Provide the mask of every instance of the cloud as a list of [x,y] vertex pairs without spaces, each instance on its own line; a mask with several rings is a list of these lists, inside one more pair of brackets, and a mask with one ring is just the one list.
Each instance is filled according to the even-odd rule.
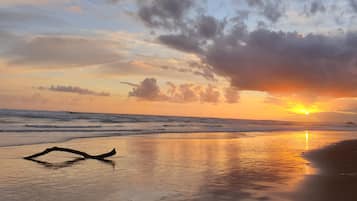
[[205,103],[216,103],[220,101],[220,94],[219,90],[215,87],[211,85],[205,87],[198,85],[190,83],[186,83],[178,85],[171,82],[166,82],[167,89],[166,91],[161,89],[157,82],[156,78],[146,78],[138,84],[127,82],[121,82],[122,84],[126,84],[133,87],[128,94],[129,97],[135,97],[140,100],[157,101],[162,101],[180,103],[198,102]]
[[147,4],[142,3],[139,8],[138,15],[142,20],[145,24],[151,27],[159,27],[169,29],[176,29],[184,25],[181,20],[184,16],[193,5],[193,1],[189,0],[154,0]]
[[167,92],[168,95],[166,96],[170,97],[171,101],[176,102],[194,102],[199,100],[199,96],[198,92],[200,89],[201,88],[191,83],[182,84],[178,86],[177,86],[171,82],[167,82],[167,84],[169,87],[168,91]]
[[14,8],[0,8],[0,28],[4,29],[15,28],[19,28],[39,26],[43,25],[44,26],[56,26],[63,25],[66,24],[62,21],[56,18],[40,12],[36,9],[31,10],[27,10]]
[[332,107],[335,111],[347,113],[353,113],[357,115],[357,98],[343,98],[341,99],[337,99],[333,101],[332,100],[331,109]]
[[110,96],[110,93],[104,92],[98,92],[83,88],[75,86],[54,85],[53,85],[49,87],[42,87],[44,86],[38,87],[37,88],[37,89],[42,90],[46,90],[56,92],[60,92],[73,93],[81,95],[85,95],[100,96]]
[[13,46],[19,44],[17,43],[22,43],[24,42],[22,38],[18,36],[13,34],[10,32],[2,30],[0,30],[0,41],[1,45],[0,50],[0,55],[2,55],[7,51],[13,47]]
[[[196,77],[200,76],[208,80],[215,80],[213,72],[199,64],[193,64],[194,61],[199,60],[197,57],[183,53],[179,53],[172,49],[163,47],[163,45],[147,41],[135,35],[126,36],[127,33],[119,33],[115,32],[103,33],[92,36],[58,35],[54,34],[46,35],[21,35],[6,31],[0,31],[0,58],[7,64],[7,68],[13,68],[18,67],[44,69],[61,69],[91,67],[92,72],[105,76],[142,75],[152,74],[158,76],[166,76],[177,77],[177,72],[184,74],[185,76]],[[169,57],[165,54],[171,55],[175,54],[175,58]],[[156,50],[161,47],[160,51]]]
[[225,20],[220,21],[214,17],[205,15],[201,15],[194,19],[189,19],[191,26],[187,25],[183,28],[181,28],[178,34],[174,33],[159,36],[158,39],[160,42],[170,47],[183,51],[198,53],[202,52],[202,48],[206,46],[207,40],[216,38],[221,35],[226,23]]
[[159,101],[165,100],[168,98],[163,94],[162,94],[155,78],[146,78],[138,85],[133,88],[132,89],[129,93],[129,97],[136,97],[140,99],[146,100]]
[[203,15],[198,18],[197,27],[199,35],[200,35],[206,38],[212,38],[216,36],[222,29],[220,26],[223,26],[217,19],[211,16],[210,16]]
[[237,25],[230,30],[227,30],[225,34],[211,40],[207,40],[201,37],[182,37],[182,35],[160,36],[171,40],[160,40],[165,44],[173,48],[190,53],[194,53],[200,57],[204,65],[210,66],[209,70],[228,79],[232,85],[240,90],[248,90],[263,91],[271,93],[294,94],[311,94],[334,97],[352,97],[357,96],[357,79],[355,79],[357,75],[357,33],[353,32],[347,33],[343,35],[330,35],[314,34],[302,35],[295,32],[270,31],[265,29],[254,30],[249,32],[245,26]]
[[187,61],[185,65],[184,66],[186,67],[179,66],[181,67],[171,66],[164,65],[159,67],[164,70],[168,70],[175,71],[181,73],[191,73],[194,75],[200,76],[204,78],[209,81],[217,81],[217,80],[214,73],[210,67],[198,62],[194,61]]
[[324,4],[320,1],[314,0],[316,1],[311,2],[310,8],[308,10],[307,14],[313,15],[319,12],[321,12],[322,13],[326,11],[326,8]]
[[39,5],[52,4],[65,3],[69,1],[70,0],[1,0],[0,2],[0,6],[10,6],[27,5]]
[[182,51],[191,52],[200,52],[202,51],[200,47],[199,41],[194,39],[194,37],[181,34],[177,34],[179,35],[162,35],[158,37],[158,40],[164,44],[168,46]]
[[200,98],[201,102],[204,102],[215,103],[219,102],[220,94],[220,93],[214,86],[210,85],[208,85],[204,91],[203,89],[200,93]]
[[116,4],[120,2],[122,0],[107,0],[105,1],[111,4]]
[[[285,93],[289,94],[298,93],[313,93],[325,96],[341,97],[342,96],[357,96],[357,79],[355,79],[357,75],[357,33],[351,33],[344,36],[328,36],[312,34],[304,36],[294,33],[277,32],[265,30],[256,30],[243,36],[234,34],[224,37],[219,40],[215,41],[213,45],[208,48],[204,56],[206,62],[214,68],[215,72],[230,79],[232,85],[242,90],[251,90],[264,91],[272,93]],[[232,41],[241,41],[241,43],[232,43]]]
[[233,87],[229,87],[225,89],[225,98],[227,103],[237,103],[239,100],[239,90],[237,88]]
[[119,60],[120,57],[113,47],[115,43],[111,41],[86,37],[68,36],[60,36],[52,35],[36,36],[26,39],[20,36],[12,36],[6,35],[8,36],[0,35],[0,37],[7,37],[3,39],[12,38],[17,40],[11,42],[8,47],[4,50],[2,55],[7,60],[10,65],[23,65],[37,67],[42,67],[46,68],[51,67],[63,68],[74,67],[79,67],[93,65],[97,65],[109,63]]
[[127,82],[123,81],[119,83],[124,84],[134,87],[139,87],[139,85],[131,82]]
[[351,6],[354,11],[357,12],[357,1],[355,0],[349,0]]
[[[197,55],[201,60],[202,66],[206,66],[207,72],[221,76],[230,81],[232,86],[240,90],[264,91],[273,94],[287,94],[292,95],[296,94],[333,97],[357,97],[357,91],[357,36],[357,32],[350,32],[334,34],[301,34],[297,32],[278,31],[268,30],[267,28],[249,29],[239,15],[228,19],[219,20],[212,16],[200,13],[194,15],[186,12],[192,7],[188,6],[179,11],[174,20],[160,19],[164,14],[155,14],[158,19],[165,21],[165,26],[151,23],[146,23],[149,27],[164,29],[167,33],[158,36],[158,41],[172,48]],[[256,9],[268,19],[275,23],[285,14],[285,3],[279,0],[248,0],[247,5]],[[325,8],[321,1],[315,0],[309,6],[308,13],[324,12]],[[161,7],[162,1],[153,1],[154,8]],[[182,26],[176,26],[185,22],[192,22]]]
[[[314,118],[321,120],[319,121],[332,122],[338,122],[342,123],[353,122],[357,123],[357,116],[356,114],[339,112],[322,112],[318,113],[312,114],[312,117],[316,117]],[[348,126],[348,124],[345,125]]]
[[285,12],[283,1],[279,0],[246,0],[248,5],[252,7],[256,8],[260,11],[263,16],[272,22],[275,23],[282,17]]

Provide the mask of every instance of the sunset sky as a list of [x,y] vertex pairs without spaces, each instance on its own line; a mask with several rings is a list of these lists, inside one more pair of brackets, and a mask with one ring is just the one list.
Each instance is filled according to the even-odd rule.
[[294,1],[274,0],[155,0],[151,1],[129,0],[0,0],[0,108],[73,111],[88,112],[123,113],[197,116],[308,121],[357,121],[357,0],[298,0]]

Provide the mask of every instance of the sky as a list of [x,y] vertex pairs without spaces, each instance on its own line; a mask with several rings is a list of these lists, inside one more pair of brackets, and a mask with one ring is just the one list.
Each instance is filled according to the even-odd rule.
[[82,0],[0,0],[0,108],[136,114],[176,115],[232,118],[304,121],[357,121],[357,0],[294,0],[290,1],[276,0]]

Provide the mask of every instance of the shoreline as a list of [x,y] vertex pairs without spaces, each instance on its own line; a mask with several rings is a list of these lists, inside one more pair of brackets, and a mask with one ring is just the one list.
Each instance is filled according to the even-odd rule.
[[357,194],[356,188],[357,186],[357,140],[346,140],[331,144],[323,148],[306,152],[301,156],[310,162],[312,166],[318,170],[317,175],[307,175],[307,178],[302,183],[296,194],[294,200],[303,201],[303,200],[316,201],[335,201],[337,200],[352,201],[356,200]]
[[[0,143],[0,148],[7,147],[13,147],[20,146],[33,145],[51,143],[61,143],[77,139],[103,138],[112,137],[134,136],[149,135],[172,134],[183,134],[188,133],[188,134],[192,133],[196,134],[201,133],[262,133],[285,132],[308,131],[312,131],[325,132],[323,131],[331,132],[335,131],[336,132],[348,132],[357,131],[357,130],[353,129],[349,130],[350,129],[318,129],[320,128],[312,129],[305,129],[298,128],[294,129],[274,129],[258,130],[260,129],[254,130],[238,130],[240,131],[232,130],[226,130],[218,131],[214,130],[188,131],[165,131],[159,132],[157,131],[153,132],[147,131],[149,132],[129,133],[108,133],[89,135],[82,135],[66,137],[61,135],[62,138],[58,139],[53,139],[53,136],[47,136],[48,140],[33,142],[23,143],[17,143],[2,145]],[[27,132],[26,133],[42,134],[45,132]],[[23,137],[29,137],[28,135]],[[2,137],[0,134],[0,139]],[[8,136],[12,137],[11,135]],[[66,133],[68,132],[63,132]]]
[[[329,147],[334,147],[345,140],[350,138],[343,133],[329,133],[325,132],[310,134],[310,139],[306,141],[306,133],[295,132],[279,132],[275,134],[270,132],[258,132],[251,135],[223,133],[203,133],[205,136],[196,135],[192,133],[186,137],[182,135],[142,135],[138,137],[127,135],[122,136],[81,138],[62,142],[55,142],[24,146],[1,147],[4,151],[2,167],[4,181],[24,183],[36,188],[5,186],[9,190],[3,192],[26,192],[22,194],[6,194],[5,198],[12,195],[22,200],[27,196],[34,196],[32,192],[39,192],[43,189],[43,185],[37,185],[36,182],[41,182],[45,185],[54,185],[52,191],[54,195],[71,192],[72,188],[58,190],[57,187],[70,183],[74,179],[78,180],[76,194],[68,193],[68,196],[85,195],[89,192],[104,193],[100,190],[81,188],[99,182],[88,178],[100,178],[100,189],[106,189],[106,194],[111,194],[115,196],[122,195],[128,200],[143,200],[144,198],[133,197],[133,186],[141,192],[158,192],[145,184],[154,182],[153,186],[161,186],[163,181],[169,187],[158,194],[165,195],[169,192],[176,192],[178,184],[185,188],[185,183],[195,183],[186,190],[192,190],[203,200],[209,200],[211,195],[220,196],[234,200],[238,197],[259,200],[266,198],[270,200],[329,201],[325,196],[326,192],[344,191],[340,189],[325,189],[331,182],[320,175],[312,175],[306,172],[307,160],[306,156],[311,153],[322,152]],[[119,154],[109,159],[120,166],[113,168],[96,161],[79,162],[74,165],[70,162],[72,157],[61,153],[48,155],[44,159],[50,166],[33,163],[20,159],[30,153],[35,153],[51,146],[66,147],[86,151],[93,154],[105,152],[115,147]],[[137,186],[137,174],[141,174],[140,178],[147,179],[143,186]],[[42,177],[47,177],[55,175],[53,180],[35,180]],[[334,197],[330,200],[352,200],[339,195],[341,199]],[[229,183],[216,183],[232,177]],[[182,190],[182,196],[186,198],[191,197]],[[20,163],[27,171],[16,168]],[[159,200],[156,194],[152,194],[152,200]],[[186,180],[182,182],[182,175],[187,175]],[[314,164],[314,169],[320,168],[319,164]],[[102,176],[103,172],[108,175],[104,180]],[[214,171],[202,171],[210,169],[214,166]],[[304,150],[312,150],[303,155]],[[310,142],[309,149],[304,148]],[[257,144],[262,146],[249,146],[252,144]],[[260,157],[262,154],[270,157]],[[121,170],[114,173],[114,169]],[[351,192],[356,185],[352,185]],[[357,139],[352,141],[357,144]],[[237,161],[242,161],[238,166]],[[154,171],[156,177],[152,177]]]

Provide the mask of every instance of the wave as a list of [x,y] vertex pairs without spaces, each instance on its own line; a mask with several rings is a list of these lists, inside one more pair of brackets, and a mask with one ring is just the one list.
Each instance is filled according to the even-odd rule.
[[66,132],[140,132],[145,130],[137,129],[0,129],[0,133],[12,133],[10,132],[16,133],[41,132],[61,132],[65,133]]
[[317,123],[297,122],[266,120],[227,119],[196,117],[162,116],[154,115],[141,115],[119,114],[80,113],[72,112],[30,111],[24,110],[0,110],[0,132],[16,133],[39,132],[92,132],[110,133],[114,132],[118,133],[137,132],[160,133],[165,132],[169,133],[178,132],[240,132],[263,131],[292,130],[357,130],[357,125],[338,123]]
[[95,125],[91,126],[92,125],[84,126],[72,126],[56,125],[27,125],[26,123],[25,127],[36,128],[99,128],[103,127],[99,125]]
[[11,117],[15,117],[20,118],[44,120],[67,121],[74,121],[83,120],[94,123],[96,122],[103,123],[135,123],[152,122],[181,123],[186,125],[192,123],[220,124],[223,123],[248,124],[246,123],[257,124],[264,124],[268,125],[275,124],[295,124],[292,122],[285,121],[263,120],[256,120],[234,119],[211,118],[201,117],[188,117],[172,116],[150,115],[123,114],[111,114],[89,113],[68,112],[64,111],[44,111],[22,110],[16,110],[0,109],[0,117],[6,118]]

